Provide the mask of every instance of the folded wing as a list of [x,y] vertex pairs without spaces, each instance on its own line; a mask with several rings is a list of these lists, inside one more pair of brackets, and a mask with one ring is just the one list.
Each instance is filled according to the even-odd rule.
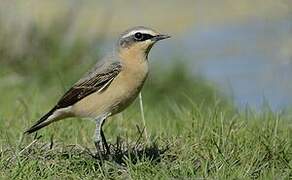
[[55,120],[54,113],[59,110],[66,108],[73,105],[77,102],[89,95],[95,92],[102,93],[111,83],[116,76],[121,72],[122,66],[119,62],[115,62],[108,64],[98,64],[88,73],[81,79],[70,88],[62,97],[58,102],[56,106],[53,108],[31,127],[24,133],[32,133],[46,126],[51,123]]

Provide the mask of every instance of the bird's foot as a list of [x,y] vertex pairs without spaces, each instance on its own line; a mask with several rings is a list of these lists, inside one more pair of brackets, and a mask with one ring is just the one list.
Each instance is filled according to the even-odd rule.
[[99,141],[94,141],[95,146],[96,148],[96,152],[95,157],[100,159],[103,163],[104,160],[111,160],[112,158],[111,154],[110,153],[110,149],[108,145],[103,143],[101,140]]
[[104,156],[103,149],[103,145],[101,140],[95,140],[94,142],[96,149],[96,157],[99,157],[102,161],[103,159],[103,154]]
[[94,141],[94,142],[96,149],[97,152],[102,152],[102,141],[98,140],[96,141]]

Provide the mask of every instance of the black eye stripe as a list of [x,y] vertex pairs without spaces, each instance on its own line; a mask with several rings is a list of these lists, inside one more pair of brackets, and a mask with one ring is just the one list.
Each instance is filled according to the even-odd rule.
[[140,39],[136,39],[134,35],[134,38],[137,42],[138,41],[144,41],[152,38],[155,36],[148,34],[144,33],[140,34],[142,35],[142,38]]
[[153,36],[149,34],[143,34],[143,39],[145,40],[153,38],[155,36]]
[[125,37],[121,39],[120,40],[119,42],[120,46],[125,47],[123,48],[131,46],[133,43],[137,42],[141,42],[145,41],[154,37],[153,35],[145,33],[141,33],[142,37],[140,39],[140,36],[138,40],[135,36],[136,33],[127,37]]

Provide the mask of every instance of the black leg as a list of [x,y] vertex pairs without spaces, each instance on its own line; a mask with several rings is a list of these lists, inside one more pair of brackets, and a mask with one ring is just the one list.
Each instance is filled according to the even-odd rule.
[[102,140],[103,143],[102,143],[106,150],[107,154],[110,154],[110,149],[108,145],[105,137],[103,131],[101,127],[101,133],[100,131]]

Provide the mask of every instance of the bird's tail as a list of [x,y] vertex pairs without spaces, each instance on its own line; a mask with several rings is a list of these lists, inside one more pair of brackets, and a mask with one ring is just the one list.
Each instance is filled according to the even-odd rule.
[[24,133],[29,134],[30,134],[48,125],[54,121],[52,120],[50,120],[49,117],[56,111],[57,107],[55,107],[52,109],[37,121],[34,125],[24,132]]

